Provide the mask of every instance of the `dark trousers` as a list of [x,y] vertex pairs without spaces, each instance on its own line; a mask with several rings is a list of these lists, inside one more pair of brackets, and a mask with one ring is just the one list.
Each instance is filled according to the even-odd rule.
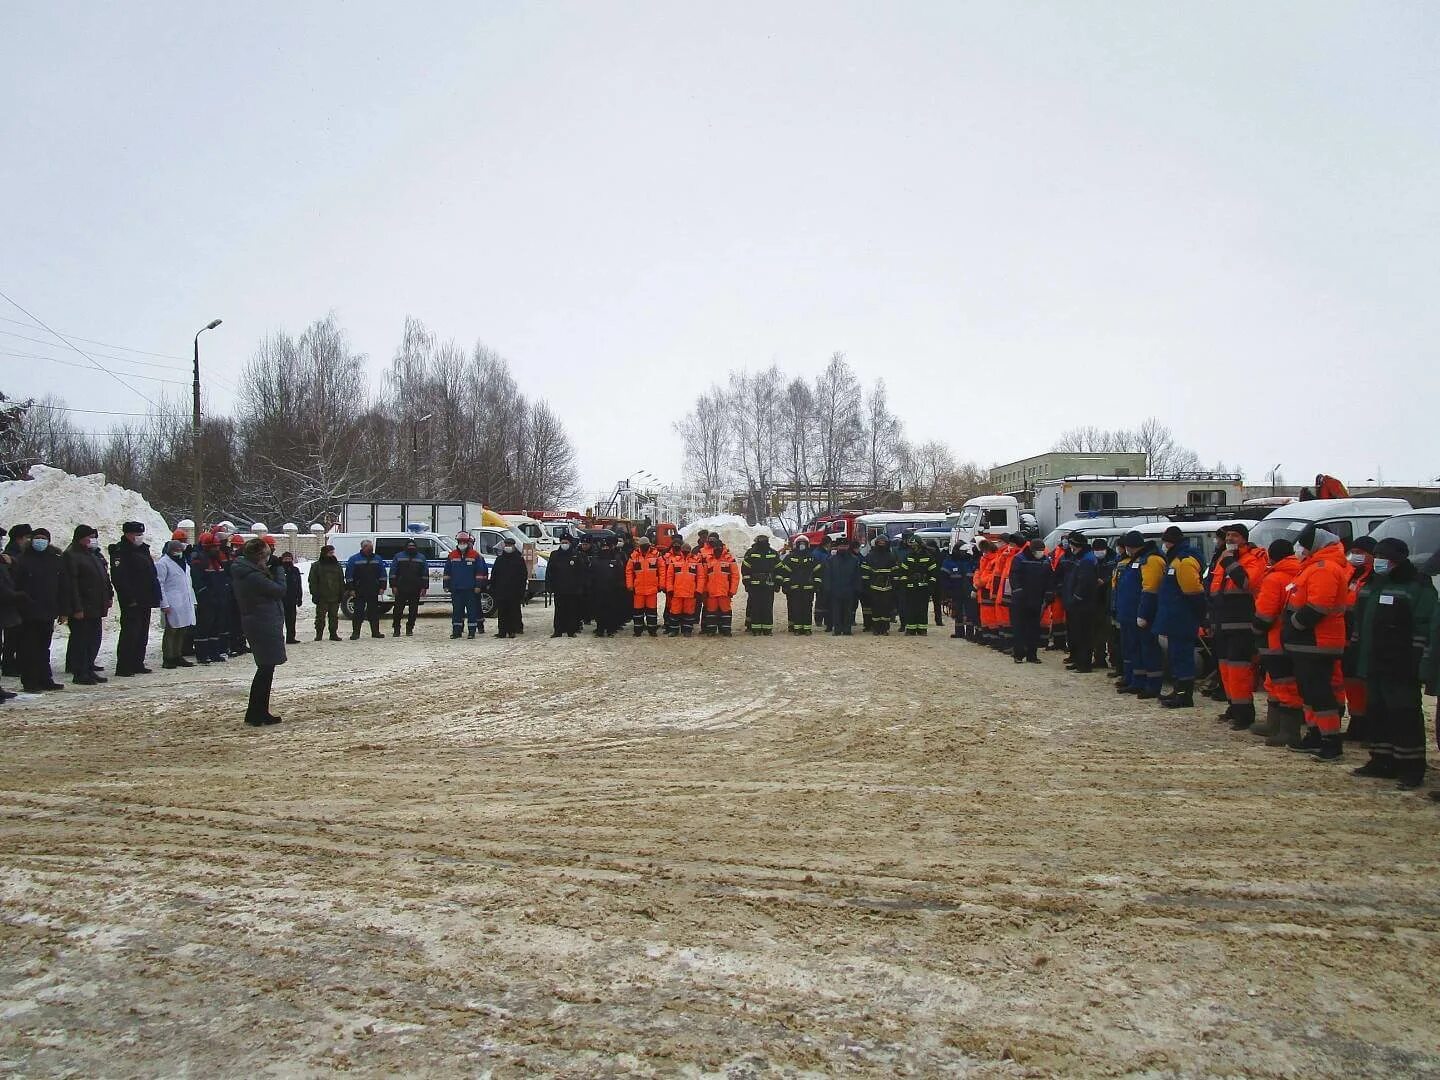
[[197,603],[194,641],[196,657],[202,660],[212,660],[227,651],[228,642],[225,638],[225,610],[222,599],[202,599]]
[[773,630],[775,590],[771,587],[757,586],[747,591],[747,622],[753,630]]
[[328,624],[328,632],[332,637],[337,634],[339,617],[339,602],[325,603],[316,602],[315,607],[315,631],[318,637],[324,633]]
[[556,634],[574,635],[581,630],[582,602],[584,598],[580,595],[555,593],[554,598],[554,612],[553,627]]
[[788,622],[792,630],[808,631],[812,629],[814,594],[813,590],[795,589],[786,592]]
[[904,630],[917,630],[922,631],[928,628],[930,605],[930,589],[926,586],[906,586],[900,592],[901,620]]
[[1066,629],[1070,655],[1073,663],[1077,668],[1088,669],[1093,667],[1095,644],[1093,607],[1066,609]]
[[227,639],[228,651],[232,654],[237,655],[242,653],[248,649],[240,616],[238,605],[232,594],[226,602],[225,631],[224,635]]
[[392,628],[398,632],[401,624],[403,612],[406,622],[407,629],[413,630],[418,614],[419,594],[401,596],[397,594],[392,611]]
[[1366,718],[1373,735],[1368,747],[1374,756],[1388,756],[1423,773],[1425,765],[1425,724],[1420,683],[1414,681],[1370,676],[1366,681],[1367,708]]
[[854,593],[840,593],[832,592],[829,596],[829,620],[832,633],[844,635],[852,634],[853,630],[858,599]]
[[20,672],[19,654],[23,633],[21,625],[16,625],[3,632],[3,641],[0,641],[0,671],[7,675],[18,676]]
[[1013,656],[1018,659],[1036,659],[1042,635],[1041,627],[1043,608],[1034,608],[1015,606],[1011,608],[1011,626],[1013,637]]
[[1195,631],[1190,630],[1166,635],[1167,641],[1166,657],[1171,678],[1175,682],[1193,682],[1197,674],[1196,653],[1198,638]]
[[352,636],[358,636],[363,623],[369,621],[372,636],[381,636],[379,625],[380,612],[378,599],[356,595],[352,600]]
[[72,675],[87,677],[91,674],[100,648],[103,624],[101,619],[88,617],[80,620],[71,619],[69,623],[69,637],[66,651],[65,670]]
[[153,608],[146,606],[127,606],[120,609],[120,630],[117,648],[116,673],[134,673],[143,668],[147,649]]
[[288,601],[284,603],[284,610],[286,629],[286,636],[287,642],[292,643],[296,640],[296,627],[298,610],[298,606]]
[[815,623],[824,629],[829,626],[829,595],[828,590],[822,588],[817,589],[814,608],[814,615]]
[[50,648],[55,623],[50,620],[27,620],[19,626],[18,659],[20,665],[22,686],[28,690],[39,690],[53,683],[53,674],[50,663]]
[[513,635],[523,632],[523,624],[521,611],[522,597],[520,593],[496,596],[497,614],[498,627],[497,632],[502,635]]
[[246,719],[251,720],[265,719],[269,714],[269,707],[275,667],[271,665],[257,665],[257,669],[250,689],[247,708]]
[[1340,706],[1335,692],[1336,672],[1339,656],[1307,653],[1291,653],[1297,687],[1304,706],[1306,722],[1318,728],[1322,735],[1338,735],[1340,731]]

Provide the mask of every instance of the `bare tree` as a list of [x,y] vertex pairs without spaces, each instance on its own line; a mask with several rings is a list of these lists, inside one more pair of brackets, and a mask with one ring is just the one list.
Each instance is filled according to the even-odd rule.
[[835,352],[816,382],[814,394],[815,434],[819,480],[827,490],[827,510],[835,509],[839,503],[839,489],[855,467],[855,459],[865,439],[865,429],[862,420],[862,389],[843,353]]
[[799,530],[810,518],[811,501],[806,493],[814,481],[811,468],[811,444],[817,428],[816,402],[810,386],[803,379],[795,378],[786,387],[780,410],[781,439],[784,449],[780,469],[782,477],[796,489],[790,509],[794,527]]
[[685,472],[690,481],[701,487],[707,508],[712,511],[718,509],[719,496],[728,483],[733,431],[725,392],[719,386],[713,386],[698,398],[693,409],[674,426],[683,443]]
[[863,424],[864,476],[867,483],[876,494],[893,489],[899,478],[900,452],[904,441],[902,425],[889,409],[884,379],[878,380],[864,401]]

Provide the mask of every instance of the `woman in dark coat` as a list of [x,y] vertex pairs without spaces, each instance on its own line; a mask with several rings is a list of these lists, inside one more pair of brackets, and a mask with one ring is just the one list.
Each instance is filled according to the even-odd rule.
[[490,588],[496,604],[498,619],[498,631],[495,636],[501,638],[513,638],[523,631],[521,609],[528,585],[529,571],[523,555],[518,550],[514,540],[507,537],[490,573]]
[[75,590],[76,602],[70,621],[70,631],[66,654],[66,670],[78,685],[92,685],[105,682],[105,678],[97,674],[95,664],[101,645],[103,621],[112,606],[113,592],[106,559],[97,544],[98,531],[82,523],[75,528],[71,545],[64,553],[63,558]]
[[275,667],[286,662],[285,636],[286,630],[284,603],[287,589],[283,569],[278,566],[272,571],[267,566],[271,549],[261,538],[253,538],[244,545],[241,557],[234,561],[232,572],[234,596],[240,612],[241,626],[257,667],[250,691],[245,723],[250,726],[264,726],[279,723],[281,718],[268,712]]

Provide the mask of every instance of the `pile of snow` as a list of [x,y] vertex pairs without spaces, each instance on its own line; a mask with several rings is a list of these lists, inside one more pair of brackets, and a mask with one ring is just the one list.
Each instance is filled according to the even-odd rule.
[[0,482],[0,523],[8,527],[18,523],[28,523],[32,528],[47,527],[55,544],[63,548],[70,544],[75,527],[81,523],[99,530],[101,543],[107,544],[120,540],[122,523],[133,520],[143,523],[153,552],[171,536],[171,530],[159,513],[138,493],[117,485],[107,484],[103,474],[76,476],[55,468],[36,464],[29,469],[30,479]]
[[762,534],[771,537],[772,545],[777,551],[780,546],[773,531],[766,525],[753,526],[737,515],[720,515],[696,520],[686,525],[682,531],[682,539],[693,545],[700,529],[705,529],[712,533],[719,532],[723,543],[737,559],[749,548],[756,537]]

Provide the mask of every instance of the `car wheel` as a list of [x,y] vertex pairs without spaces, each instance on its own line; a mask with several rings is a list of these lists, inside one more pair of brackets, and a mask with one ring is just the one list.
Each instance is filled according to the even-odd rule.
[[479,604],[482,616],[488,618],[493,616],[496,608],[495,601],[492,595],[488,592],[484,592],[480,594]]

